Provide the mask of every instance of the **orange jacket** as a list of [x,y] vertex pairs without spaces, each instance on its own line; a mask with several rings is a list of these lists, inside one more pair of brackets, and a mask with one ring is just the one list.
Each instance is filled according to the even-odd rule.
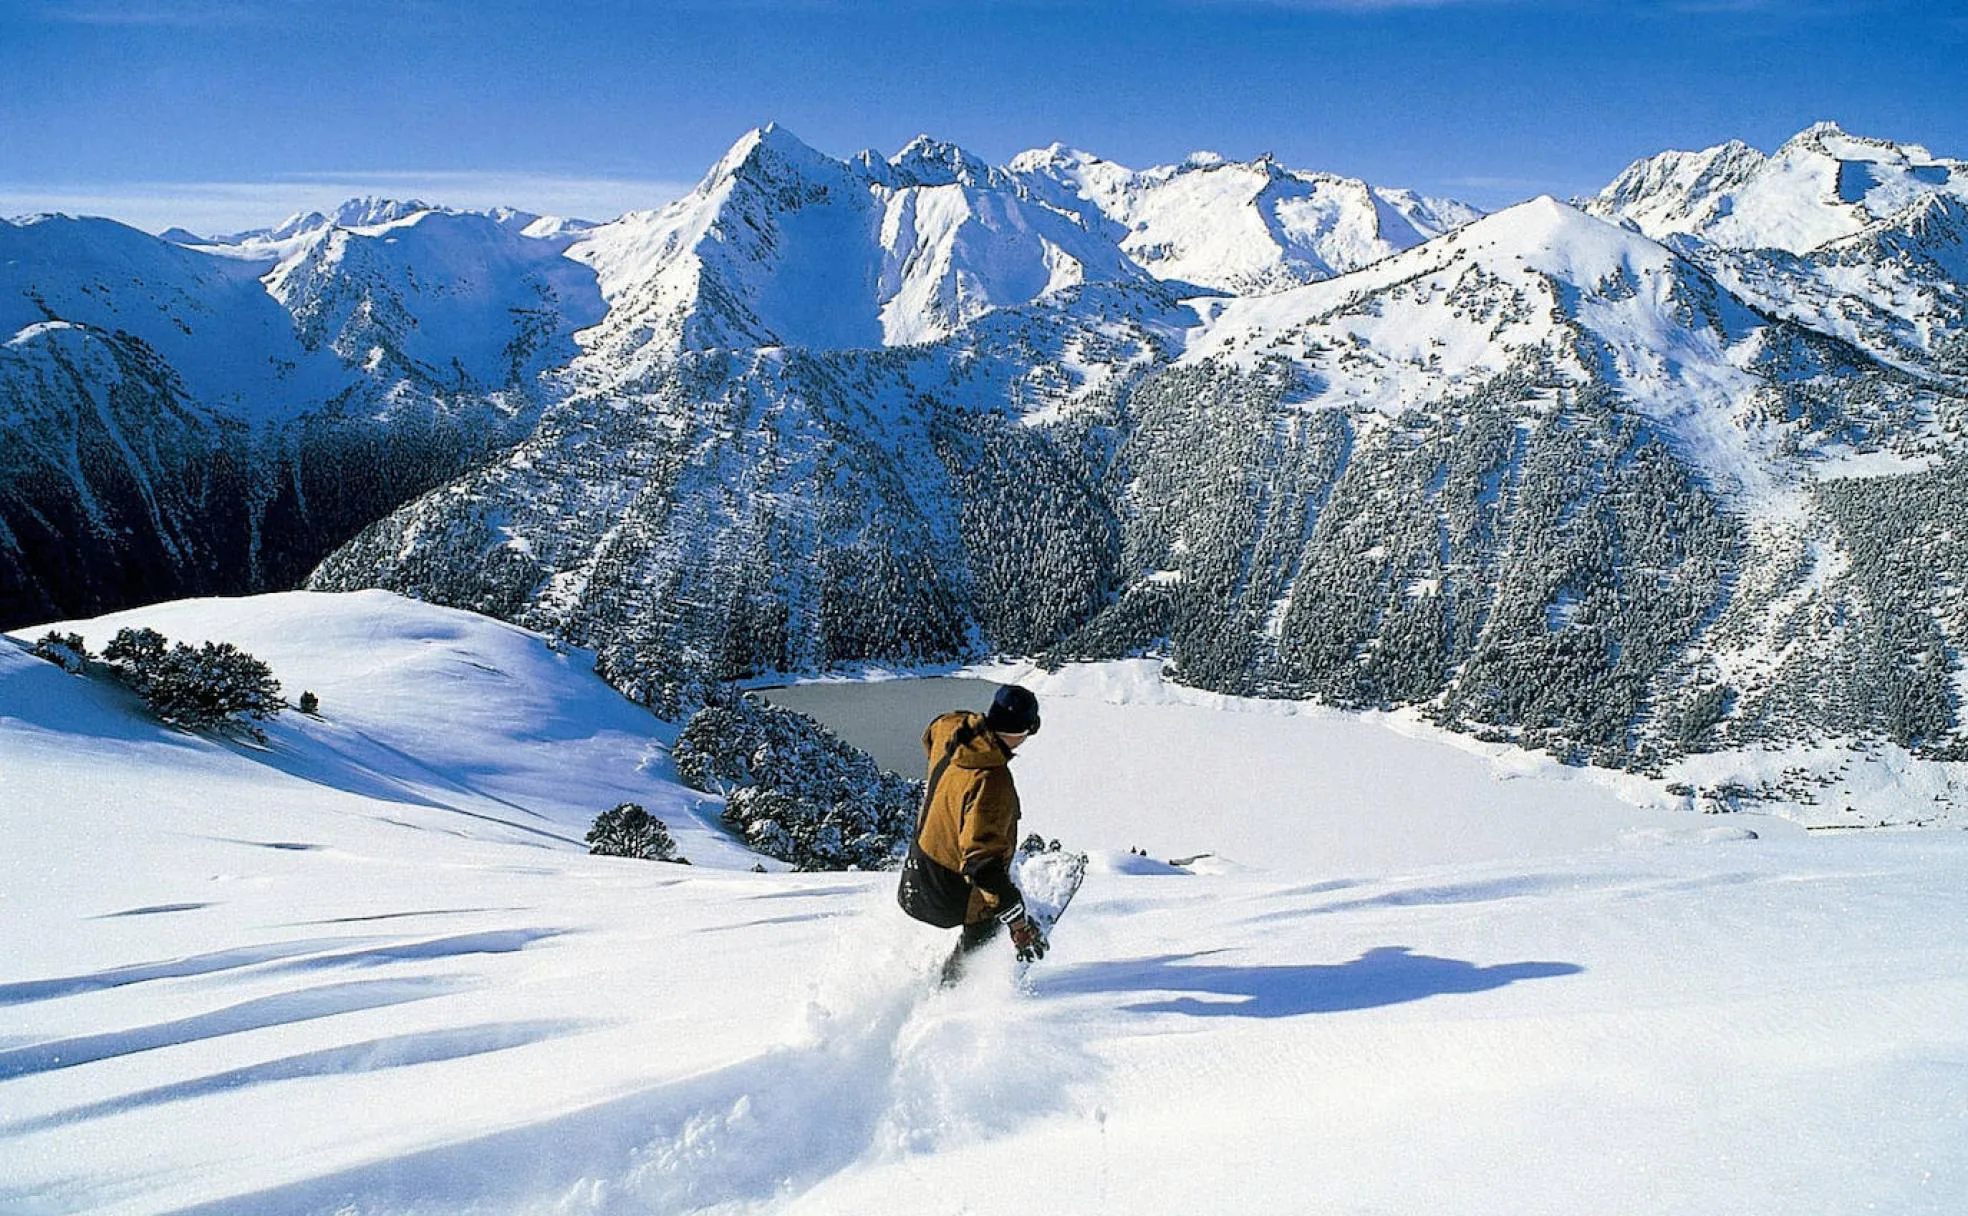
[[929,725],[922,737],[929,766],[928,787],[898,894],[903,907],[915,918],[946,927],[987,920],[1022,901],[1008,874],[1017,845],[1020,803],[1008,765],[1012,755],[978,713],[958,711],[940,716]]

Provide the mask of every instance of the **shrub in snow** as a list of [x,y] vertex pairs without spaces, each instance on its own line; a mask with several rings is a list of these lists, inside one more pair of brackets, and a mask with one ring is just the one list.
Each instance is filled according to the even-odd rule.
[[235,727],[254,739],[264,741],[264,733],[243,719],[269,719],[284,709],[279,686],[267,664],[227,643],[206,642],[195,648],[184,643],[171,644],[154,629],[121,629],[102,653],[120,679],[134,690],[161,721],[184,728]]
[[921,797],[921,783],[882,771],[867,754],[852,747],[806,716],[775,707],[752,695],[723,695],[691,716],[673,752],[680,776],[694,788],[726,797],[725,817],[753,849],[806,870],[875,869],[892,867],[905,844]]
[[319,700],[316,694],[309,690],[304,690],[298,701],[298,707],[301,712],[312,715],[317,714],[319,707]]
[[70,633],[65,635],[51,631],[33,645],[31,652],[37,657],[56,664],[73,674],[81,674],[92,657],[83,638],[79,634]]
[[663,821],[649,815],[643,807],[633,802],[625,802],[597,817],[586,837],[592,855],[611,856],[664,861],[684,861],[677,855],[675,842]]

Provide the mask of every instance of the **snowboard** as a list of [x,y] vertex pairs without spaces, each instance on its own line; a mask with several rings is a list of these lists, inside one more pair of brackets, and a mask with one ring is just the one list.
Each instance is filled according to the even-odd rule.
[[1050,943],[1054,928],[1081,885],[1088,865],[1087,854],[1063,850],[1057,840],[1046,842],[1035,834],[1026,838],[1015,855],[1011,867],[1011,877],[1023,897],[1027,915]]

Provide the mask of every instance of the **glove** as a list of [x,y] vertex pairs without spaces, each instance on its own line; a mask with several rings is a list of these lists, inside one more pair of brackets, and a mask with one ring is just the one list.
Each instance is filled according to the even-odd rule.
[[1022,917],[1010,927],[1010,935],[1019,961],[1029,963],[1043,958],[1048,948],[1048,943],[1037,924],[1029,919]]
[[1026,915],[1024,906],[1021,902],[1007,908],[998,914],[998,918],[1007,928],[1019,961],[1028,963],[1044,957],[1049,945],[1038,925]]

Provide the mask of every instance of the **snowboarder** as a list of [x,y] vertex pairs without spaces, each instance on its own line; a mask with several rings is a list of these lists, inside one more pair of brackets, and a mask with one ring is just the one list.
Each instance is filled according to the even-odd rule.
[[942,971],[945,985],[958,981],[970,955],[1006,928],[1021,962],[1042,957],[1048,945],[1043,934],[1027,915],[1023,899],[1009,872],[1018,842],[1019,800],[1008,765],[1017,747],[1040,729],[1036,694],[1019,685],[1000,685],[986,714],[957,710],[937,717],[925,730],[923,742],[929,766],[925,797],[898,886],[898,902],[911,917],[940,928],[963,927],[957,945]]

